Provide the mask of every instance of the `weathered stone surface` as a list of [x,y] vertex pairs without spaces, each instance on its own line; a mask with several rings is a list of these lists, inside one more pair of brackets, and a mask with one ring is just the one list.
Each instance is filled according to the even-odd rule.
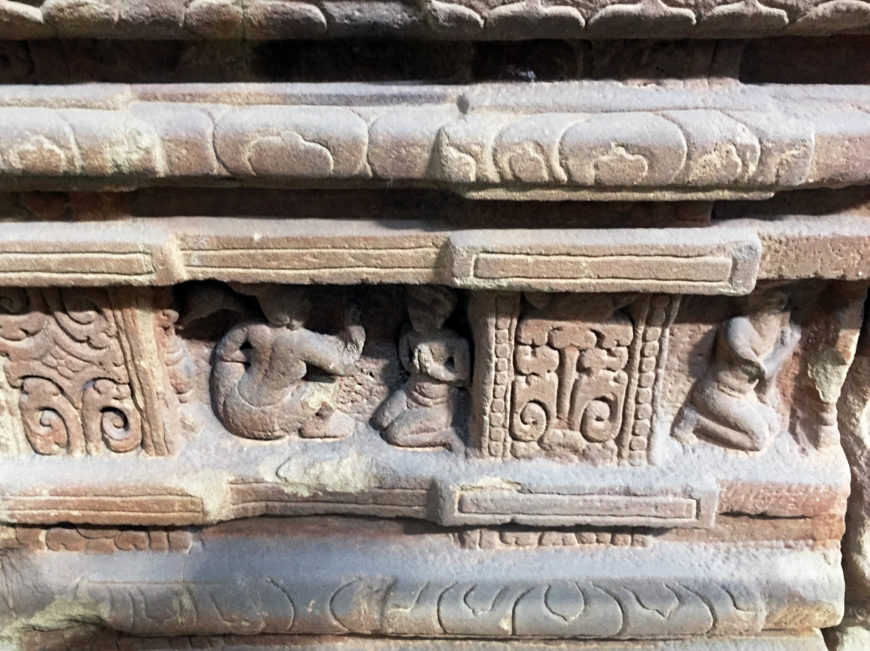
[[[460,295],[444,287],[323,288],[319,300],[311,290],[283,285],[195,283],[177,287],[174,294],[152,290],[20,290],[5,292],[0,327],[6,356],[4,397],[9,435],[4,446],[0,513],[5,521],[34,524],[189,525],[260,515],[337,513],[426,519],[445,526],[515,523],[532,526],[632,526],[656,529],[716,529],[717,514],[740,513],[805,519],[824,530],[827,517],[843,514],[847,476],[837,437],[836,402],[852,353],[863,294],[829,281],[805,287],[777,285],[758,288],[747,298],[628,294],[593,295],[471,291],[467,310],[458,307]],[[116,349],[114,324],[132,303],[149,316],[125,335],[136,339]],[[45,296],[60,297],[51,319],[33,312]],[[115,360],[127,349],[151,363],[125,367]],[[710,424],[685,430],[691,408]],[[697,402],[699,386],[728,389]],[[710,349],[732,347],[732,363]],[[753,364],[766,368],[763,382],[755,375]],[[503,459],[494,478],[493,458]]]
[[0,92],[0,181],[9,188],[120,187],[236,181],[254,185],[303,187],[404,185],[449,188],[471,197],[523,199],[652,199],[764,198],[776,190],[865,184],[870,178],[870,98],[862,87],[845,92],[812,90],[806,100],[796,99],[794,86],[785,91],[749,85],[699,91],[693,88],[640,88],[604,81],[539,86],[533,93],[511,85],[429,86],[231,85],[217,92],[196,86],[106,86],[55,88],[9,87]]
[[[605,231],[582,227],[534,228],[531,214],[496,233],[488,229],[466,228],[446,220],[366,219],[332,219],[326,232],[321,218],[274,219],[223,217],[219,219],[142,217],[110,208],[98,214],[115,219],[96,230],[84,223],[45,218],[34,224],[26,213],[3,223],[4,236],[0,246],[0,281],[9,286],[42,286],[169,285],[191,280],[218,280],[230,282],[278,282],[298,284],[437,283],[473,290],[491,289],[600,292],[616,290],[738,295],[749,293],[758,280],[796,280],[807,277],[858,281],[870,277],[870,224],[860,209],[825,217],[785,213],[778,219],[751,219],[713,224],[705,228],[611,228]],[[606,205],[599,209],[600,218],[621,219],[622,210]],[[63,250],[56,249],[58,238],[66,238]]]
[[847,530],[843,541],[844,559],[844,568],[848,583],[846,592],[847,606],[845,619],[838,629],[830,634],[832,645],[839,651],[850,651],[865,647],[868,639],[867,605],[870,601],[870,575],[868,569],[870,554],[868,547],[868,521],[870,506],[867,483],[869,458],[867,409],[870,402],[870,372],[868,352],[868,333],[865,321],[853,364],[850,368],[840,399],[840,426],[843,433],[843,445],[849,459],[852,475],[852,487],[847,515]]
[[0,0],[0,647],[19,649],[275,648],[770,651],[864,648],[868,634],[867,411],[870,395],[865,307],[870,279],[870,7],[864,0],[715,1],[433,0]]
[[[520,576],[498,558],[520,560],[517,568],[553,563],[553,577],[624,576],[634,587],[653,568],[670,576],[660,588],[579,587],[586,610],[594,594],[618,600],[626,589],[668,593],[682,609],[697,597],[708,614],[667,626],[671,614],[637,597],[656,623],[626,613],[618,631],[576,629],[558,606],[566,637],[746,636],[746,645],[780,643],[752,637],[768,629],[804,632],[837,623],[841,608],[837,551],[849,482],[837,424],[837,404],[852,419],[856,411],[839,397],[855,349],[866,285],[863,262],[828,261],[832,247],[866,245],[866,204],[815,203],[824,216],[780,206],[777,219],[745,207],[741,219],[711,219],[721,205],[698,204],[663,213],[679,226],[649,228],[661,211],[607,204],[627,227],[597,230],[590,225],[610,218],[591,205],[587,227],[539,228],[512,202],[512,229],[467,228],[462,220],[371,220],[362,206],[358,218],[171,217],[190,200],[181,195],[67,196],[8,195],[3,248],[9,283],[0,300],[0,349],[3,353],[0,518],[8,527],[4,573],[36,572],[14,596],[5,636],[23,642],[30,626],[61,630],[97,622],[121,635],[287,634],[288,613],[269,610],[270,597],[256,592],[238,600],[237,556],[295,558],[285,535],[325,556],[299,561],[359,577],[353,588],[373,599],[387,599],[403,575],[435,587],[443,579],[419,575],[425,564],[406,566],[409,526],[418,552],[424,535],[441,541],[423,555],[453,576],[468,554],[485,554],[495,569],[469,568],[470,576]],[[294,613],[292,633],[553,637],[555,621],[486,625],[477,605],[469,621],[432,628],[415,616],[405,622],[346,606],[355,624],[324,624],[317,606],[310,625]],[[331,578],[286,585],[276,560],[257,574],[307,601],[352,590]],[[215,619],[206,617],[190,572],[167,562],[166,553],[230,572],[203,587],[208,603],[224,603]],[[360,551],[363,525],[390,535],[392,579],[373,572],[386,541]],[[732,580],[748,567],[747,582],[725,590],[741,624],[715,610],[720,587],[705,583],[718,572]],[[487,590],[486,612],[515,592],[519,603],[539,587],[508,584]],[[184,594],[198,614],[146,620],[134,613],[174,608]],[[104,571],[110,591],[72,583],[53,564],[80,577]],[[143,584],[147,603],[128,612],[122,586]],[[743,594],[754,594],[764,619],[748,619]],[[808,582],[796,602],[789,568]],[[346,543],[359,551],[359,570],[347,567]],[[156,555],[125,568],[124,552]],[[176,529],[240,520],[198,533]],[[860,391],[858,365],[843,396]],[[469,218],[473,226],[489,226],[485,211]],[[334,553],[316,541],[326,526]],[[218,533],[227,551],[218,554],[210,532]],[[341,534],[348,526],[357,533],[351,544]],[[21,209],[42,220],[22,222]]]
[[[107,555],[21,549],[9,551],[3,561],[18,577],[10,587],[17,618],[10,622],[8,610],[0,615],[5,626],[58,628],[77,623],[99,624],[111,630],[134,635],[263,634],[375,634],[443,636],[484,635],[494,638],[577,637],[629,638],[698,635],[754,635],[799,620],[804,630],[836,622],[840,614],[835,604],[842,587],[836,553],[818,554],[803,550],[769,549],[718,551],[662,541],[646,548],[604,545],[579,557],[571,548],[485,550],[463,548],[452,533],[417,530],[411,537],[402,523],[348,522],[340,519],[285,521],[261,519],[201,531],[188,549],[163,552],[122,550]],[[344,533],[350,525],[355,533],[352,541]]]
[[252,0],[4,0],[0,7],[0,38],[45,38],[49,37],[267,39],[398,35],[408,37],[487,39],[650,37],[768,36],[785,33],[820,34],[864,31],[870,23],[870,10],[865,2],[802,0],[787,3],[703,2],[694,1],[676,4],[647,0],[624,3],[535,0],[485,2],[480,0],[430,0],[418,3],[396,0],[369,3],[362,11],[359,4],[337,0],[306,1]]
[[45,645],[50,640],[60,646],[65,645],[102,644],[109,648],[127,651],[134,649],[182,649],[197,645],[206,647],[218,645],[225,649],[303,649],[315,651],[346,651],[359,649],[360,644],[377,651],[444,651],[456,649],[463,651],[484,647],[496,651],[509,651],[520,649],[527,651],[623,651],[627,649],[637,649],[641,651],[661,651],[667,649],[682,651],[729,651],[737,648],[752,651],[822,651],[826,648],[820,635],[806,634],[770,634],[748,637],[700,638],[619,642],[550,640],[546,641],[510,641],[487,639],[466,640],[456,639],[443,640],[435,639],[369,638],[364,639],[335,636],[277,635],[213,636],[188,636],[181,638],[144,638],[110,634],[88,630],[77,630],[70,632],[44,632],[30,637]]

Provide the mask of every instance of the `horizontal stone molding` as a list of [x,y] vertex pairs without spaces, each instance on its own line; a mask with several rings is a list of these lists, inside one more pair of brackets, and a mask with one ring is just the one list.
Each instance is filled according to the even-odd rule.
[[428,0],[421,2],[390,0],[379,2],[328,0],[285,2],[265,0],[115,0],[58,0],[28,1],[4,0],[0,5],[0,38],[21,39],[64,37],[147,39],[230,39],[325,38],[391,36],[444,39],[615,38],[653,38],[739,36],[759,37],[786,34],[808,35],[865,32],[870,24],[870,7],[867,2],[839,0],[800,0],[788,3],[710,2],[691,1],[675,4],[652,0],[614,4],[601,0],[582,2],[575,0],[530,0],[485,2],[481,0]]
[[[351,222],[330,223],[330,234],[325,235],[315,220],[257,223],[226,219],[217,229],[202,221],[188,229],[157,220],[137,220],[136,225],[121,223],[108,229],[129,241],[107,241],[84,225],[46,224],[31,238],[32,228],[26,224],[8,225],[0,250],[0,283],[8,286],[167,285],[189,280],[213,279],[242,282],[323,283],[441,283],[469,289],[499,289],[596,292],[630,291],[736,295],[748,294],[755,285],[762,249],[756,232],[747,228],[712,232],[693,229],[535,230],[505,229],[492,234],[481,231],[432,232],[393,231],[378,224]],[[66,237],[65,251],[56,251],[56,237]],[[148,229],[147,240],[142,239],[142,226]],[[235,232],[221,237],[226,226]]]
[[[166,286],[189,280],[290,283],[295,284],[441,283],[463,288],[594,292],[627,291],[737,295],[750,293],[757,278],[770,280],[812,278],[863,280],[870,277],[870,224],[859,213],[824,217],[785,216],[776,220],[747,219],[717,224],[705,228],[551,229],[450,230],[444,223],[333,219],[326,233],[319,219],[171,218],[124,218],[101,223],[50,221],[34,223],[6,221],[0,249],[0,284],[7,286]],[[833,259],[825,253],[833,247],[843,254]]]
[[540,84],[483,84],[467,86],[391,86],[315,84],[226,84],[219,91],[195,85],[166,86],[6,87],[0,90],[0,186],[9,189],[127,188],[160,185],[225,185],[231,182],[260,187],[425,187],[449,189],[476,198],[529,199],[667,199],[764,198],[778,190],[867,184],[870,179],[870,96],[863,88],[840,94],[835,86],[800,100],[757,86],[727,85],[720,89],[650,88],[604,81]]
[[516,288],[558,291],[597,292],[638,290],[694,294],[747,294],[755,286],[761,250],[757,235],[751,230],[734,229],[731,233],[702,231],[691,229],[651,229],[639,237],[637,230],[619,229],[584,232],[565,230],[559,233],[536,230],[524,233],[509,229],[496,231],[468,231],[452,235],[449,240],[453,263],[452,276],[456,286],[472,289],[499,289]]
[[[365,639],[366,649],[373,651],[474,651],[484,645],[488,651],[624,651],[625,643],[581,640],[523,640],[515,641],[487,639],[483,640],[382,638],[369,637]],[[630,648],[634,651],[730,651],[737,648],[747,651],[828,651],[820,631],[812,632],[797,632],[766,633],[758,636],[727,636],[712,638],[653,640],[632,640]],[[315,651],[358,651],[360,642],[359,638],[347,637],[295,635],[279,635],[200,636],[180,638],[148,638],[147,643],[159,647],[172,648],[181,644],[201,645],[205,647],[222,644],[238,651],[271,649]],[[101,643],[116,646],[123,651],[131,651],[144,642],[139,637],[105,633],[83,635],[83,643]],[[30,634],[44,643],[54,635],[66,642],[72,637],[68,632],[41,632]]]
[[3,507],[12,519],[25,523],[38,523],[55,520],[62,513],[61,519],[82,524],[109,520],[119,521],[118,516],[122,513],[135,514],[135,519],[143,525],[152,526],[168,525],[201,520],[203,511],[201,497],[181,493],[176,494],[166,491],[141,491],[121,489],[113,492],[96,490],[74,494],[11,495]]
[[715,520],[718,494],[716,490],[697,490],[684,493],[653,495],[522,493],[510,490],[460,486],[453,494],[443,499],[444,511],[441,520],[454,525],[464,525],[490,521],[500,516],[520,524],[535,526],[545,522],[551,526],[560,520],[570,524],[594,524],[598,526],[633,526],[657,528],[682,527],[711,527]]
[[[375,436],[362,436],[329,442],[283,441],[274,445],[255,443],[239,447],[243,454],[230,454],[207,464],[192,465],[186,457],[143,458],[118,455],[95,457],[10,456],[0,459],[0,523],[42,525],[68,523],[107,526],[191,526],[261,516],[304,516],[334,514],[427,520],[443,526],[490,526],[511,523],[542,527],[588,526],[597,527],[643,527],[649,530],[711,530],[722,513],[744,513],[771,518],[819,518],[842,515],[848,493],[848,470],[841,451],[833,448],[806,459],[790,445],[777,452],[781,470],[776,477],[758,479],[758,461],[748,457],[724,461],[714,452],[669,460],[665,465],[591,467],[587,464],[545,459],[494,461],[490,458],[462,457],[443,451],[422,452],[392,447]],[[187,457],[197,456],[208,444],[190,445]],[[208,424],[206,437],[228,435]],[[710,469],[699,474],[702,462]]]
[[264,524],[262,534],[250,520],[245,528],[231,527],[229,534],[203,532],[186,552],[117,552],[108,556],[73,552],[28,552],[26,549],[6,554],[2,570],[18,580],[9,581],[15,621],[0,607],[0,618],[6,630],[27,626],[28,620],[54,601],[66,605],[44,628],[60,628],[81,621],[134,636],[289,633],[293,634],[363,634],[426,637],[615,638],[756,635],[764,631],[793,627],[797,621],[803,630],[835,624],[840,616],[842,581],[838,566],[826,553],[787,548],[723,550],[716,546],[664,543],[653,548],[606,547],[579,554],[574,549],[519,549],[500,553],[458,548],[451,533],[419,532],[417,535],[390,535],[391,527],[378,522],[332,521],[331,527],[352,527],[354,536],[337,535],[349,529],[330,530],[330,522],[307,528],[303,522],[290,528]]

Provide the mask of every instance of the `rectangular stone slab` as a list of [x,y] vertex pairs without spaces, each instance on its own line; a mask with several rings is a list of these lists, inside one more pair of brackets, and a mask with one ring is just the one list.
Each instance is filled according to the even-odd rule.
[[[479,227],[481,217],[472,212],[468,225],[425,214],[414,220],[386,215],[381,220],[350,210],[348,217],[325,220],[335,209],[332,204],[283,216],[250,218],[221,214],[219,218],[195,217],[189,200],[174,207],[175,196],[149,198],[141,211],[122,205],[107,205],[97,214],[75,209],[73,222],[42,215],[38,221],[26,221],[21,215],[3,213],[3,240],[0,244],[0,284],[8,286],[42,286],[169,285],[190,280],[210,280],[306,284],[409,283],[440,283],[463,287],[596,292],[628,287],[633,291],[662,291],[662,287],[689,294],[745,294],[754,286],[754,277],[770,280],[810,278],[862,280],[870,276],[870,222],[860,204],[847,210],[826,209],[823,214],[808,214],[786,204],[773,218],[764,204],[744,203],[716,207],[729,218],[703,228],[650,227],[587,229],[589,207],[586,203],[576,226],[551,227],[536,223],[521,210],[511,214],[511,228]],[[526,277],[476,279],[470,261],[483,249],[495,254],[500,269],[509,269],[515,259]],[[706,281],[680,282],[665,263],[669,256],[693,260],[692,264],[732,273]],[[619,204],[604,204],[593,209],[603,223],[626,226]],[[645,264],[619,270],[631,278],[612,277],[612,255],[634,255]],[[584,277],[564,273],[563,261],[579,265],[581,259]],[[560,262],[549,268],[538,263],[549,258]],[[709,206],[698,214],[709,216]]]
[[[695,229],[615,229],[604,232],[587,229],[554,229],[482,231],[439,230],[435,224],[332,220],[326,230],[321,220],[261,220],[222,219],[216,224],[206,219],[145,219],[102,224],[97,232],[85,223],[5,224],[4,241],[0,243],[0,282],[9,285],[163,285],[189,280],[219,279],[244,282],[333,283],[415,283],[438,282],[468,289],[504,289],[558,291],[666,291],[697,294],[747,294],[754,286],[762,250],[755,228],[702,231]],[[57,251],[57,237],[65,237],[64,251]],[[634,261],[629,267],[624,264],[627,255]]]
[[540,230],[525,232],[509,229],[495,231],[466,231],[451,235],[449,243],[455,285],[469,289],[495,289],[516,288],[555,291],[628,291],[642,287],[647,291],[701,293],[746,294],[754,287],[761,250],[760,243],[752,230],[731,229],[729,233],[691,229],[660,229],[643,231],[619,229],[580,232],[564,229],[559,232]]
[[[646,292],[673,291],[691,294],[746,294],[753,288],[756,279],[795,279],[805,277],[859,280],[870,276],[870,223],[859,211],[826,216],[783,215],[777,219],[751,219],[717,224],[705,229],[536,229],[466,230],[444,223],[357,219],[332,219],[327,230],[322,219],[280,219],[131,217],[120,212],[114,222],[101,222],[98,229],[86,221],[3,222],[4,238],[0,245],[0,283],[9,286],[42,286],[169,285],[190,280],[347,284],[368,283],[440,283],[475,289],[492,288],[561,291],[605,292],[620,288]],[[690,261],[687,269],[700,267],[723,274],[706,278],[681,280],[667,263],[671,259]],[[501,270],[500,278],[478,278],[473,260],[485,251]],[[613,256],[635,255],[637,264],[619,274],[632,273],[630,279],[613,277]],[[562,262],[579,265],[582,259],[583,277],[565,272]],[[515,263],[521,272],[505,277]],[[559,263],[549,267],[539,263],[551,259]],[[833,247],[839,252],[834,259],[826,254]],[[55,244],[63,238],[62,252]]]

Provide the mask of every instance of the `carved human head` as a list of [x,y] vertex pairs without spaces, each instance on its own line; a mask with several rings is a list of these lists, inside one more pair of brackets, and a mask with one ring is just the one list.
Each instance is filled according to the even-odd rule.
[[303,327],[311,309],[311,303],[308,299],[304,287],[280,285],[268,285],[258,292],[257,297],[266,318],[271,325],[280,326],[296,329]]
[[757,291],[745,298],[745,308],[748,313],[774,313],[784,311],[788,305],[790,297],[783,289],[777,288],[770,288]]
[[433,332],[443,328],[444,324],[456,307],[458,301],[456,292],[449,287],[430,285],[422,286],[407,286],[406,291],[408,315],[414,330],[421,333]]

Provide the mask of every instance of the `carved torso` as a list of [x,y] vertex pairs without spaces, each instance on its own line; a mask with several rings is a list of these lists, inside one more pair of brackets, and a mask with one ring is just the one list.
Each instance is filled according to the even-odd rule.
[[468,358],[468,343],[455,332],[447,329],[425,334],[418,333],[409,327],[404,330],[400,338],[399,348],[401,362],[410,375],[406,386],[409,398],[421,406],[430,406],[447,402],[452,386],[458,387],[467,385],[469,369],[463,366]]

